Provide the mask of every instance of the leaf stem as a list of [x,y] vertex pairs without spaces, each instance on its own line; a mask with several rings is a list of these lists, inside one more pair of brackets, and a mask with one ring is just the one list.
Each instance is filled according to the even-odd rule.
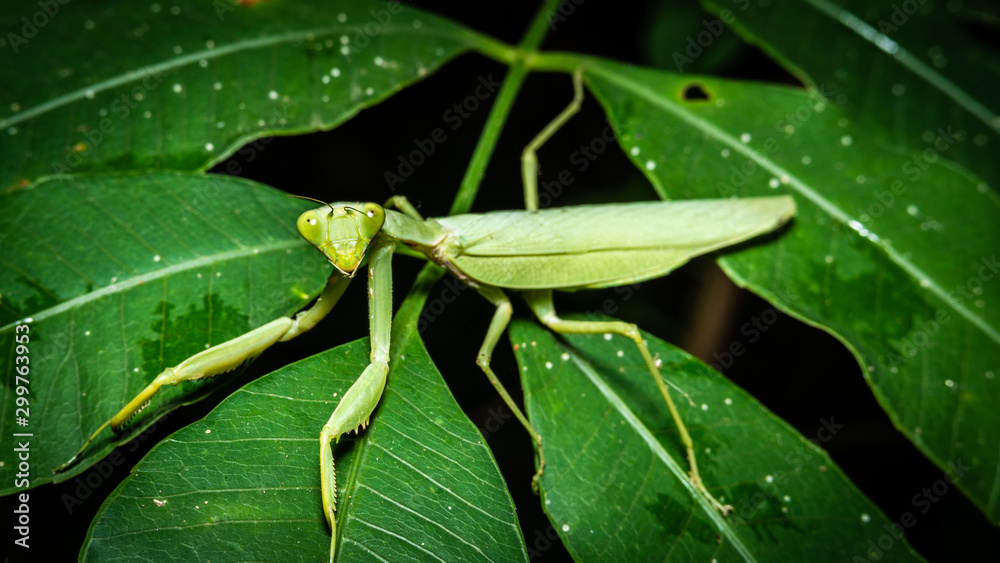
[[478,35],[474,36],[477,49],[486,55],[511,65],[496,100],[491,110],[450,211],[449,214],[466,213],[470,211],[486,168],[515,99],[530,68],[530,60],[537,56],[537,50],[548,29],[548,15],[554,12],[560,0],[546,0],[535,16],[523,39],[515,49],[494,40]]
[[[537,50],[548,29],[548,15],[554,12],[560,0],[546,0],[535,16],[527,32],[517,47],[512,47],[484,35],[470,33],[470,43],[483,54],[509,65],[510,70],[505,77],[495,103],[492,108],[450,210],[448,214],[466,213],[470,211],[486,168],[515,99],[534,59],[538,56]],[[428,262],[420,271],[416,282],[404,301],[396,320],[399,325],[416,328],[418,317],[432,287],[445,273],[443,269]]]

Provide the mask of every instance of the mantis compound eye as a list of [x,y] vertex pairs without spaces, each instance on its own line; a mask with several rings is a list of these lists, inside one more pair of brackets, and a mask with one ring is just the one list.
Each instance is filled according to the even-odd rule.
[[381,206],[375,203],[366,203],[358,207],[358,211],[366,217],[369,221],[359,222],[359,232],[368,238],[374,237],[381,229],[384,224],[385,218],[385,211]]
[[316,210],[311,210],[303,213],[297,220],[297,228],[301,236],[315,246],[319,246],[325,241],[325,232],[324,217]]

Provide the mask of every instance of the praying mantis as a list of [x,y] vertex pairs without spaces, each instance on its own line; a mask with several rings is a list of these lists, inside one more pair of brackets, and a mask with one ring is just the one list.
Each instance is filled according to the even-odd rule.
[[74,464],[91,442],[108,426],[117,432],[150,401],[161,387],[205,378],[234,370],[278,342],[291,340],[316,326],[331,311],[361,267],[367,263],[371,351],[368,365],[341,399],[319,436],[322,510],[331,530],[331,562],[337,553],[337,486],[332,444],[351,431],[361,432],[368,424],[387,383],[392,315],[392,255],[404,248],[433,262],[476,290],[496,307],[475,361],[534,441],[538,458],[534,485],[545,468],[543,439],[504,388],[490,366],[493,351],[512,316],[512,303],[503,290],[520,291],[539,321],[557,333],[613,333],[633,339],[668,408],[685,449],[691,483],[709,509],[726,514],[731,508],[711,495],[699,473],[693,443],[658,367],[634,324],[617,321],[576,321],[561,319],[553,306],[553,290],[570,291],[635,283],[664,275],[693,257],[748,240],[777,229],[797,213],[794,201],[788,196],[727,200],[703,200],[594,205],[539,210],[536,174],[536,151],[579,109],[583,98],[583,71],[573,74],[574,97],[570,105],[533,139],[522,155],[525,210],[426,219],[403,197],[393,197],[385,205],[369,202],[341,202],[325,204],[302,214],[297,221],[298,232],[327,258],[335,268],[316,303],[292,317],[281,317],[229,341],[211,347],[160,373],[151,383],[94,432],[72,459],[55,469],[61,472]]

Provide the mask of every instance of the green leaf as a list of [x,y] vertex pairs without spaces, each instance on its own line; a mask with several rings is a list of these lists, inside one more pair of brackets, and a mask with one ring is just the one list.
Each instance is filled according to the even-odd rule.
[[[161,561],[221,560],[326,561],[331,537],[321,509],[318,436],[341,396],[367,366],[369,349],[365,338],[314,356],[260,378],[233,394],[202,420],[172,435],[154,448],[106,501],[92,526],[81,558],[86,561],[111,561],[141,557]],[[337,506],[338,558],[343,561],[370,560],[454,561],[459,560],[528,561],[513,503],[491,453],[475,426],[463,414],[414,331],[419,305],[397,315],[389,382],[368,429],[358,438],[343,438],[334,450],[340,499]]]
[[443,63],[465,50],[471,34],[444,19],[405,7],[397,2],[342,2],[335,8],[304,2],[258,2],[248,5],[227,1],[180,0],[136,6],[133,2],[118,1],[57,5],[58,14],[48,19],[36,1],[25,1],[19,10],[10,6],[0,18],[3,30],[22,30],[21,15],[37,13],[47,22],[35,35],[12,33],[26,39],[24,44],[8,36],[8,47],[16,54],[0,66],[0,122],[7,156],[0,164],[0,190],[22,186],[50,174],[104,170],[162,168],[202,171],[225,159],[244,143],[269,135],[308,132],[332,128],[438,68]]
[[[763,5],[757,3],[704,0],[705,7],[717,13],[729,10],[728,21],[747,41],[758,45],[804,82],[842,110],[856,128],[886,144],[916,151],[935,150],[975,172],[995,186],[1000,179],[1000,168],[995,157],[1000,137],[1000,108],[995,94],[999,59],[994,44],[988,43],[989,30],[974,34],[969,25],[994,26],[1000,13],[992,2],[939,3],[913,0],[907,2],[850,0],[804,0]],[[962,141],[945,145],[935,144],[942,132]]]
[[892,523],[847,480],[826,454],[764,408],[744,391],[684,352],[645,334],[651,352],[662,361],[663,377],[688,395],[690,402],[674,391],[674,398],[692,438],[704,482],[716,498],[735,507],[727,518],[714,511],[694,490],[687,475],[688,464],[677,429],[634,342],[621,336],[565,335],[570,347],[560,344],[550,332],[531,322],[517,321],[511,329],[531,423],[542,436],[546,467],[542,479],[543,505],[555,529],[577,561],[692,560],[744,561],[761,560],[814,561],[878,560],[891,561],[921,560],[903,540],[890,538],[888,547],[880,538]]
[[[191,401],[216,385],[198,382],[162,390],[121,438],[106,430],[88,449],[81,461],[64,473],[53,475],[52,469],[70,459],[93,431],[110,418],[166,367],[174,366],[195,353],[301,308],[322,289],[330,267],[296,232],[292,219],[311,205],[264,186],[236,178],[160,172],[54,179],[0,198],[3,219],[0,223],[0,349],[5,350],[0,362],[2,404],[13,407],[16,395],[15,333],[20,322],[29,326],[29,427],[16,426],[13,414],[0,418],[0,433],[6,448],[13,432],[30,432],[45,439],[32,440],[32,486],[63,481],[79,473],[184,401]],[[16,464],[4,464],[0,469],[5,494],[14,490]]]
[[[676,76],[597,61],[588,64],[588,84],[606,109],[627,153],[665,198],[700,198],[792,193],[800,211],[789,231],[767,245],[757,244],[723,258],[722,265],[734,279],[803,320],[832,332],[854,352],[874,393],[896,425],[933,461],[944,469],[965,463],[973,469],[956,483],[992,521],[1000,521],[1000,449],[992,429],[999,425],[1000,386],[995,378],[1000,364],[1000,306],[995,293],[983,290],[998,279],[1000,238],[1000,202],[995,191],[959,166],[942,158],[913,167],[920,155],[869,139],[845,119],[843,113],[813,94],[789,88]],[[696,85],[710,96],[708,100],[685,100],[684,91]],[[794,115],[805,116],[788,130]]]

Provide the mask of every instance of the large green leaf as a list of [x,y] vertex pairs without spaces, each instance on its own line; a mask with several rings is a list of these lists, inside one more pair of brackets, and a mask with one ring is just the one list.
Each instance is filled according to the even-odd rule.
[[[106,430],[71,470],[53,476],[52,469],[71,458],[87,437],[142,389],[158,373],[200,351],[303,307],[322,288],[330,266],[295,231],[293,218],[311,205],[268,187],[227,177],[161,172],[56,179],[1,197],[0,266],[0,373],[2,377],[0,431],[3,447],[9,449],[13,432],[31,432],[38,438],[31,443],[32,486],[65,480],[81,472],[170,409],[198,394],[199,383],[164,389],[121,439]],[[22,322],[29,326],[29,425],[15,426],[15,327]],[[15,463],[0,466],[4,492],[15,490]]]
[[[878,400],[896,424],[927,456],[943,468],[965,463],[973,467],[957,484],[993,521],[1000,520],[1000,450],[994,429],[1000,421],[994,405],[1000,403],[1000,388],[995,377],[1000,365],[1000,310],[995,293],[983,290],[997,278],[1000,210],[996,194],[972,174],[942,157],[924,161],[921,153],[902,150],[861,134],[839,111],[815,95],[790,88],[687,78],[596,61],[588,65],[588,83],[606,110],[629,156],[665,198],[749,196],[781,192],[794,194],[799,211],[792,228],[772,245],[757,245],[726,257],[721,264],[733,278],[795,315],[836,335],[854,351]],[[685,100],[685,93],[696,85],[709,99]],[[871,216],[863,223],[856,219],[862,211]]]
[[[994,185],[1000,180],[1000,168],[995,157],[1000,139],[1000,109],[995,90],[1000,74],[996,46],[987,40],[988,32],[974,33],[969,25],[974,23],[995,30],[1000,13],[995,3],[982,0],[959,2],[832,0],[799,0],[772,4],[702,0],[707,7],[721,15],[740,34],[769,53],[805,83],[828,98],[867,137],[875,137],[888,144],[918,151],[935,148],[956,162],[961,163]],[[935,142],[941,130],[958,140],[941,149]]]
[[[326,559],[331,539],[320,502],[319,432],[345,392],[367,366],[369,349],[364,339],[327,351],[262,377],[233,394],[203,419],[158,444],[106,501],[92,526],[81,558],[86,561],[134,560],[140,557],[161,561],[317,561]],[[388,561],[528,561],[513,504],[488,446],[454,400],[414,329],[423,301],[419,293],[397,314],[388,384],[371,423],[360,439],[343,439],[335,450],[338,472],[338,558],[343,561],[373,560]]]
[[546,470],[542,478],[543,504],[557,533],[577,561],[697,560],[740,561],[764,560],[817,561],[875,560],[908,561],[921,559],[898,536],[886,542],[880,538],[893,525],[876,506],[859,493],[827,455],[765,409],[747,393],[684,352],[646,334],[645,338],[652,353],[662,361],[663,376],[689,396],[674,397],[695,446],[701,476],[716,498],[735,507],[731,516],[721,517],[693,488],[688,477],[688,463],[676,427],[634,342],[618,335],[566,335],[572,349],[560,345],[552,334],[534,323],[519,321],[511,329],[531,422],[543,437]]
[[[435,16],[406,8],[398,2],[341,2],[333,6],[304,2],[210,2],[186,0],[146,4],[118,0],[107,2],[53,4],[58,13],[49,18],[37,2],[25,1],[0,13],[1,28],[12,31],[3,49],[14,52],[0,66],[0,125],[6,157],[0,164],[0,189],[9,189],[55,173],[153,168],[205,170],[251,140],[276,133],[293,133],[332,128],[432,71],[465,49],[468,38],[463,29]],[[34,35],[31,21],[46,22]]]

